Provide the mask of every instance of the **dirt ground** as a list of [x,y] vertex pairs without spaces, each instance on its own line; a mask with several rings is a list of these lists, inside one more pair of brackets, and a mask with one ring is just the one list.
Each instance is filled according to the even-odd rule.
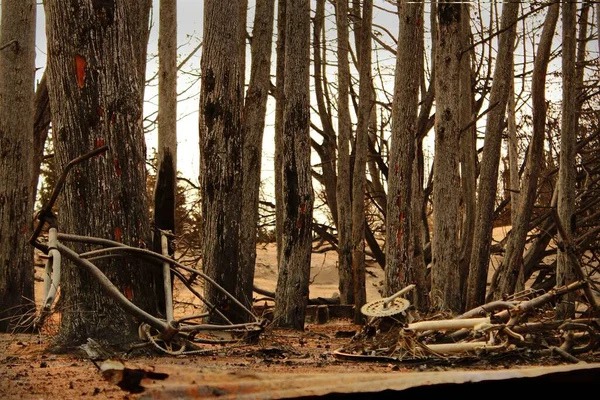
[[[0,399],[70,399],[75,398],[108,399],[167,398],[160,396],[162,386],[171,379],[192,384],[201,378],[188,376],[202,374],[206,379],[207,374],[214,373],[221,377],[243,376],[249,379],[247,374],[264,373],[274,376],[288,373],[301,374],[305,373],[334,374],[369,374],[386,373],[395,374],[414,371],[429,372],[459,371],[464,370],[486,371],[515,369],[536,366],[552,366],[570,364],[559,356],[531,357],[522,355],[492,361],[486,357],[440,363],[426,362],[410,364],[364,358],[358,359],[340,357],[336,352],[348,345],[362,328],[343,318],[334,318],[323,324],[307,323],[303,332],[267,327],[255,344],[206,345],[204,354],[177,356],[160,355],[149,351],[112,357],[115,361],[122,362],[128,370],[147,376],[141,382],[142,388],[123,385],[125,390],[105,378],[99,369],[101,361],[91,361],[84,353],[65,355],[50,354],[47,350],[52,341],[52,333],[56,328],[56,321],[41,335],[0,334]],[[337,291],[337,260],[334,253],[313,254],[312,264],[310,297],[332,298]],[[275,249],[273,244],[259,245],[255,286],[274,292],[276,281]],[[384,273],[377,265],[368,266],[367,287],[367,301],[380,299],[379,290]],[[221,392],[207,393],[194,392],[193,396],[182,395],[177,398],[201,398],[220,397]],[[581,360],[590,363],[600,363],[600,351],[584,355]],[[151,371],[171,375],[164,380],[152,375]],[[183,301],[191,300],[181,294]],[[186,309],[178,309],[182,314]]]

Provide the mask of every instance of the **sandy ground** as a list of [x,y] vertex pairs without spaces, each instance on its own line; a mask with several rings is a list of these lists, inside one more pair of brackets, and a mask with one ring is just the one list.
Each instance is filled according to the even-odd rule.
[[[60,355],[50,354],[46,350],[56,329],[56,323],[50,323],[43,335],[20,335],[0,334],[0,399],[75,399],[200,398],[222,397],[222,392],[202,392],[198,387],[192,396],[188,394],[177,397],[160,397],[161,387],[181,384],[192,385],[210,378],[231,381],[233,375],[253,380],[252,374],[269,374],[266,379],[281,379],[287,373],[330,374],[333,381],[342,374],[354,373],[367,374],[387,373],[394,374],[415,371],[440,373],[465,370],[486,371],[515,369],[533,366],[562,365],[566,362],[557,356],[540,360],[508,359],[495,363],[489,363],[484,359],[472,364],[437,365],[433,363],[408,365],[372,360],[350,360],[337,357],[335,351],[347,345],[362,328],[345,319],[333,319],[324,324],[307,323],[303,332],[286,330],[268,326],[258,343],[221,346],[207,346],[204,354],[180,356],[152,355],[146,354],[119,358],[133,371],[169,372],[171,381],[144,378],[141,383],[145,390],[141,393],[132,393],[130,388],[123,389],[103,377],[97,365],[82,354]],[[314,253],[312,259],[310,297],[332,298],[338,289],[337,255],[332,251],[324,253]],[[277,275],[275,244],[260,244],[257,250],[256,286],[269,291],[275,291]],[[383,281],[383,270],[375,263],[367,265],[367,302],[381,298],[379,290]],[[596,363],[600,360],[600,353],[589,354],[589,362]],[[277,398],[277,392],[271,392],[255,398]],[[500,238],[507,228],[497,228],[495,237]],[[191,300],[178,290],[178,299],[185,301]],[[41,298],[41,284],[38,284],[38,299]],[[186,313],[190,309],[180,308],[179,313]],[[491,264],[492,270],[498,260],[494,259]],[[202,384],[202,390],[213,387]]]

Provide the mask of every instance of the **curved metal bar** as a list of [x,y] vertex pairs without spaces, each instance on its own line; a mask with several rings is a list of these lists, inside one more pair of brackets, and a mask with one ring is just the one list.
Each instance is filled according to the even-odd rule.
[[201,271],[188,267],[170,258],[146,249],[137,248],[124,245],[108,248],[95,250],[81,254],[81,256],[93,254],[96,255],[114,251],[135,253],[150,256],[162,262],[167,262],[184,270],[198,275],[208,282],[213,285],[237,305],[254,318],[256,322],[260,322],[259,318],[247,308],[231,294],[215,281]]
[[58,239],[62,241],[69,242],[75,242],[92,244],[96,244],[105,246],[118,247],[129,247],[122,243],[106,239],[95,237],[86,236],[62,233],[58,233]]
[[135,305],[125,297],[103,273],[99,268],[89,261],[81,257],[74,251],[68,247],[58,242],[58,250],[62,253],[69,259],[78,265],[84,268],[90,273],[91,273],[108,295],[119,303],[128,313],[142,321],[147,323],[162,332],[166,331],[169,327],[167,323],[153,316]]

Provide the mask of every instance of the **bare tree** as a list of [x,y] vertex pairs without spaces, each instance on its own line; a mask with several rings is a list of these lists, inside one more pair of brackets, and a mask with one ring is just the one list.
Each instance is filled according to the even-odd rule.
[[469,271],[470,256],[472,249],[475,220],[477,167],[476,132],[476,127],[474,123],[474,104],[473,69],[472,65],[474,54],[472,47],[472,38],[470,18],[470,4],[463,4],[460,26],[461,55],[460,64],[460,124],[460,164],[462,197],[461,202],[462,220],[460,234],[459,260],[460,292],[464,294]]
[[244,176],[242,196],[241,249],[241,260],[237,298],[247,305],[251,305],[255,265],[259,198],[261,167],[262,146],[268,93],[270,86],[270,75],[271,53],[274,19],[274,0],[264,0],[256,3],[251,49],[252,60],[250,80],[246,95],[243,113],[243,133],[244,139],[243,162]]
[[31,185],[33,172],[34,100],[36,2],[32,0],[8,1],[2,1],[2,14],[0,26],[0,183],[0,255],[0,331],[4,332],[18,327],[20,317],[24,319],[34,311],[33,249],[28,244],[28,239],[31,234],[32,224],[33,199]]
[[283,147],[283,137],[284,123],[283,119],[285,100],[284,86],[285,84],[285,58],[286,36],[286,14],[287,0],[278,0],[277,5],[277,32],[276,55],[276,81],[275,96],[276,100],[275,119],[275,148],[274,161],[275,179],[276,233],[277,254],[278,268],[280,265],[283,234],[283,222],[284,218],[283,209],[283,189],[282,174],[278,172],[282,171]]
[[[200,100],[200,172],[203,222],[203,266],[205,273],[230,293],[237,293],[238,277],[240,270],[240,217],[242,210],[242,192],[243,174],[242,169],[243,141],[241,123],[241,117],[244,85],[239,46],[243,46],[239,32],[232,28],[243,22],[238,3],[213,0],[204,0],[204,13],[203,46],[201,66],[202,80]],[[212,285],[206,288],[207,299],[214,305],[224,310],[224,314],[230,321],[241,321],[243,315],[232,301]]]
[[[159,7],[159,26],[158,55],[159,60],[158,83],[158,148],[157,173],[153,195],[154,206],[153,211],[154,232],[153,239],[153,250],[162,255],[161,231],[170,231],[171,235],[175,233],[175,226],[177,163],[177,7],[176,0],[161,0]],[[173,236],[167,238],[169,254],[174,255]]]
[[[566,231],[571,235],[575,234],[576,224],[575,208],[576,168],[576,149],[578,120],[576,68],[577,29],[576,25],[577,13],[577,3],[571,2],[563,2],[562,7],[562,108],[559,169],[558,178],[558,190],[557,213]],[[559,247],[557,253],[557,262],[556,281],[557,285],[565,285],[575,280],[574,266],[565,248]],[[575,294],[569,294],[563,298],[557,307],[557,319],[573,317],[575,310]],[[566,239],[561,237],[562,242]]]
[[505,113],[510,85],[511,68],[516,32],[516,23],[520,6],[518,2],[513,0],[503,3],[498,51],[494,70],[492,87],[489,101],[491,109],[487,115],[484,146],[479,177],[476,218],[473,243],[465,304],[467,309],[483,304],[485,300],[486,289],[493,224],[493,214],[494,202],[496,197],[500,149]]
[[512,189],[521,189],[519,207],[510,211],[515,215],[503,262],[499,269],[499,282],[493,281],[490,290],[491,298],[498,299],[507,294],[512,294],[515,290],[519,276],[523,277],[523,253],[529,228],[530,220],[537,195],[538,179],[541,168],[546,127],[546,78],[552,42],[559,13],[559,2],[551,5],[546,16],[543,29],[539,43],[535,60],[532,84],[533,132],[529,146],[526,167],[523,174],[523,182],[521,187],[516,187]]
[[460,89],[460,25],[462,9],[462,4],[440,1],[437,6],[438,26],[437,36],[435,89],[436,95],[435,136],[435,160],[433,168],[433,214],[432,263],[431,302],[437,309],[448,309],[456,312],[460,311],[461,306],[458,258],[459,220],[458,208],[460,188],[459,170],[460,146],[460,103],[459,99]]
[[282,248],[280,253],[274,317],[279,326],[302,330],[304,326],[305,310],[308,298],[310,271],[313,205],[314,197],[313,191],[310,158],[310,95],[309,91],[310,41],[310,0],[287,0],[286,7],[285,76],[284,91],[282,170],[276,172],[282,174],[283,226]]
[[388,196],[386,222],[387,241],[386,239],[385,295],[389,296],[411,283],[416,283],[421,287],[425,285],[424,279],[425,273],[421,265],[414,265],[414,235],[415,225],[421,222],[415,221],[413,208],[421,208],[421,203],[415,203],[412,194],[415,159],[416,136],[421,69],[419,59],[422,47],[420,42],[422,26],[423,12],[422,2],[404,1],[398,3],[399,16],[400,20],[395,74],[394,97],[392,112],[391,148],[388,177]]
[[[110,151],[106,155],[89,160],[71,172],[59,201],[61,230],[79,235],[105,237],[134,246],[150,242],[150,229],[147,217],[146,174],[145,166],[146,152],[142,123],[143,94],[150,1],[90,3],[86,1],[66,2],[58,0],[45,1],[48,42],[48,85],[52,114],[55,150],[58,167],[61,171],[69,161],[103,144],[109,145]],[[137,339],[137,322],[113,300],[107,297],[97,281],[85,271],[67,263],[63,268],[61,291],[63,311],[58,343],[76,345],[94,337],[120,346]],[[157,287],[162,284],[160,271],[133,260],[105,260],[97,262],[105,275],[138,306],[154,315],[158,312]]]
[[354,319],[355,323],[362,323],[362,316],[359,309],[366,303],[365,274],[365,232],[366,228],[365,217],[365,183],[366,161],[368,146],[368,130],[372,104],[371,95],[371,59],[372,11],[373,5],[372,0],[366,0],[363,4],[362,17],[360,22],[359,79],[359,107],[356,133],[355,156],[353,168],[352,187],[352,259],[354,282],[354,296],[355,312]]
[[340,300],[342,304],[352,304],[354,300],[351,243],[352,219],[351,177],[350,142],[352,138],[352,124],[349,106],[350,71],[348,59],[349,54],[348,9],[348,0],[337,0],[336,5],[338,76],[338,159],[337,165],[338,169],[337,185],[338,241],[339,281]]

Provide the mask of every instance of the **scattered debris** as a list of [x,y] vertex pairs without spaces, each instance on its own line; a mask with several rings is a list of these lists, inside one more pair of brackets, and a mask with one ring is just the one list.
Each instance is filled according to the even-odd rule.
[[485,359],[491,361],[517,355],[531,357],[546,355],[558,355],[568,362],[579,363],[578,355],[600,349],[600,316],[594,303],[580,305],[582,316],[573,319],[557,320],[552,306],[565,294],[585,288],[586,281],[578,281],[545,293],[532,290],[516,295],[512,298],[483,305],[455,318],[445,319],[433,318],[420,320],[408,301],[400,297],[414,288],[414,284],[390,297],[366,304],[361,310],[364,315],[372,317],[360,332],[354,336],[348,345],[333,352],[337,359],[352,360],[418,363],[423,362],[436,362],[453,364]]
[[144,391],[144,387],[141,385],[141,381],[146,378],[148,379],[161,380],[166,379],[169,375],[165,373],[160,373],[154,372],[153,368],[149,368],[134,366],[127,366],[122,362],[118,360],[107,360],[98,365],[96,365],[99,369],[106,380],[118,386],[122,389],[134,393],[140,393]]

